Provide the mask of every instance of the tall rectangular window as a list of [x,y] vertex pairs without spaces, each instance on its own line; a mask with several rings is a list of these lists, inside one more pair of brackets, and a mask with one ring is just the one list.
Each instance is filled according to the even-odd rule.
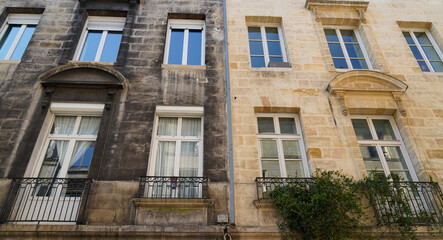
[[280,27],[272,26],[248,26],[249,47],[250,51],[251,67],[269,67],[269,63],[274,62],[288,62],[284,46],[282,31]]
[[125,22],[125,18],[115,17],[89,17],[86,24],[78,45],[77,50],[74,56],[74,60],[83,61],[114,62],[116,61],[120,45]]
[[392,117],[376,116],[353,116],[351,121],[356,135],[367,171],[375,170],[379,175],[387,176],[391,174],[400,176],[403,180],[412,181],[417,181],[417,177],[399,132]]
[[16,14],[12,14],[8,16],[8,17],[4,25],[1,30],[0,51],[0,59],[11,60],[20,60],[35,30],[40,18],[40,15]]
[[205,22],[202,20],[188,20],[170,19],[168,23],[168,29],[166,39],[164,64],[189,65],[205,65]]
[[309,176],[309,172],[308,167],[299,120],[297,116],[282,114],[261,114],[257,116],[258,130],[257,136],[259,143],[259,154],[261,163],[262,177],[305,177]]
[[337,28],[325,28],[324,30],[326,37],[329,49],[333,60],[334,65],[336,69],[372,69],[372,66],[364,46],[360,37],[358,33],[355,29]]
[[443,60],[443,55],[441,51],[438,47],[434,40],[427,30],[404,30],[403,34],[410,48],[420,67],[423,72],[443,72],[443,65],[442,58]]

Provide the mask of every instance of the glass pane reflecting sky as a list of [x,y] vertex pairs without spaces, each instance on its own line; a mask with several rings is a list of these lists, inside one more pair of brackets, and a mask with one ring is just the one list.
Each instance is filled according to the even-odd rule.
[[10,59],[16,60],[20,60],[31,38],[35,30],[36,26],[30,26],[28,25],[22,35]]
[[81,61],[94,61],[96,55],[103,31],[89,31],[85,41],[81,55],[79,59]]
[[202,31],[200,30],[189,30],[188,51],[187,61],[187,65],[202,65],[201,61],[202,47]]
[[103,62],[115,62],[117,57],[121,40],[122,36],[122,32],[108,32],[105,42],[103,50],[100,61]]
[[4,35],[0,43],[1,47],[0,48],[0,59],[5,59],[5,57],[9,50],[12,44],[12,43],[16,37],[18,32],[20,29],[21,25],[10,25],[8,28],[8,29]]
[[184,35],[184,30],[182,29],[172,29],[171,31],[171,35],[170,42],[168,60],[168,64],[182,64],[183,47]]

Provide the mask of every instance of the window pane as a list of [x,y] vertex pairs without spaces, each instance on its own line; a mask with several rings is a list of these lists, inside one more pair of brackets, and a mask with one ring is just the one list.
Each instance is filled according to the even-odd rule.
[[383,170],[383,167],[380,161],[380,159],[375,146],[361,146],[360,148],[361,152],[364,162],[366,169],[371,170]]
[[419,60],[422,60],[423,58],[417,47],[414,45],[415,46],[410,46],[410,48],[415,58]]
[[275,133],[273,118],[271,117],[259,117],[257,118],[258,122],[258,127],[259,133]]
[[351,63],[354,69],[368,69],[368,67],[365,60],[361,59],[351,59]]
[[278,154],[276,141],[274,140],[261,140],[260,143],[261,149],[261,153],[262,159],[266,158],[269,159],[278,159]]
[[432,44],[428,38],[425,32],[414,32],[414,34],[416,37],[420,45],[432,45]]
[[294,134],[298,133],[296,131],[295,122],[294,118],[279,118],[280,130],[281,133],[284,134]]
[[391,174],[397,176],[403,181],[407,181],[411,182],[413,181],[411,176],[409,172],[410,171],[392,171]]
[[424,72],[430,72],[429,68],[428,67],[424,61],[417,61],[419,65],[421,70]]
[[196,142],[182,142],[181,145],[180,163],[179,172],[179,176],[188,177],[194,177],[198,176],[198,143]]
[[254,67],[264,67],[266,66],[265,63],[264,57],[259,57],[251,56],[251,66]]
[[157,135],[162,136],[176,136],[177,134],[177,130],[178,118],[168,117],[160,117],[159,119],[158,126],[158,130]]
[[340,69],[347,69],[348,67],[345,59],[341,59],[333,58],[333,61],[335,68]]
[[184,30],[182,29],[172,29],[171,32],[169,50],[168,60],[168,64],[182,64],[183,49],[184,37]]
[[76,142],[72,158],[71,159],[69,167],[68,172],[67,178],[86,178],[88,173],[95,145],[95,141],[79,141],[77,142]]
[[326,36],[327,42],[339,42],[338,36],[337,35],[335,29],[324,29],[325,34]]
[[0,59],[5,59],[6,55],[10,49],[12,44],[16,37],[21,27],[21,25],[9,25],[9,26],[2,39],[0,43],[1,46],[0,51]]
[[268,40],[267,45],[268,47],[269,55],[282,56],[282,52],[281,49],[280,42],[269,42]]
[[86,38],[81,55],[79,59],[81,61],[94,61],[97,53],[98,48],[102,35],[102,31],[89,31]]
[[441,61],[433,62],[435,61],[431,62],[431,64],[435,72],[443,72],[443,63]]
[[260,27],[248,27],[248,36],[250,40],[254,39],[255,40],[261,40],[262,38],[261,39],[261,34]]
[[57,177],[61,167],[63,160],[64,160],[69,141],[51,140],[49,144],[44,158],[42,164],[38,177],[43,178],[53,178]]
[[107,35],[104,46],[100,61],[103,62],[114,62],[116,61],[119,49],[122,36],[122,32],[113,32],[109,31]]
[[410,32],[403,32],[403,34],[408,44],[412,44],[416,45],[415,44],[410,34],[408,33]]
[[189,30],[188,47],[187,65],[202,65],[202,30]]
[[303,166],[302,161],[287,160],[285,163],[287,175],[287,177],[305,177],[304,174]]
[[364,56],[361,50],[359,45],[357,44],[345,44],[346,48],[346,49],[350,58],[364,58]]
[[401,152],[400,147],[396,146],[382,146],[382,150],[388,165],[389,169],[397,170],[404,169],[408,169],[408,168],[404,160],[403,156]]
[[353,127],[358,140],[373,139],[366,119],[352,119],[351,122],[352,120]]
[[372,120],[373,123],[379,140],[396,140],[393,130],[389,121],[390,120],[374,120],[376,119]]
[[281,177],[280,170],[279,161],[275,160],[262,160],[262,173],[263,177]]
[[10,59],[16,60],[20,60],[35,30],[36,26],[27,26],[20,39]]
[[176,142],[172,141],[161,141],[159,142],[158,143],[157,150],[157,154],[155,168],[155,176],[174,176],[174,166],[175,154]]
[[286,141],[282,141],[283,146],[284,158],[287,159],[301,159],[301,156],[300,149],[298,141],[294,140],[284,140]]
[[73,116],[56,116],[54,121],[53,126],[51,130],[51,134],[72,134],[73,132],[74,127],[75,123],[77,117]]
[[252,55],[264,55],[262,42],[260,41],[249,41],[250,53]]
[[265,28],[266,34],[266,39],[269,40],[279,40],[279,38],[278,29],[274,27],[267,27]]
[[328,45],[330,50],[331,56],[334,57],[344,57],[344,55],[341,47],[340,44],[336,43],[329,43]]
[[283,62],[283,58],[281,57],[270,57],[270,62]]
[[80,135],[96,135],[98,134],[101,118],[102,117],[82,117],[78,133]]
[[344,42],[358,42],[356,38],[355,34],[353,30],[340,30],[340,32],[342,36]]
[[184,118],[183,117],[182,122],[181,136],[195,136],[200,137],[201,135],[201,119],[199,118]]
[[426,47],[427,46],[423,47],[422,46],[424,53],[425,51],[425,54],[429,60],[440,60],[440,58],[435,50],[432,46]]

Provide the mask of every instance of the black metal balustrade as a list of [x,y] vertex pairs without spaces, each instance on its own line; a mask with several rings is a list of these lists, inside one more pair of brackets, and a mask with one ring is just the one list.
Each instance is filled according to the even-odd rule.
[[[434,182],[396,182],[389,182],[389,191],[395,192],[395,196],[400,197],[401,201],[396,201],[383,196],[372,196],[370,200],[374,202],[376,207],[375,212],[377,220],[379,224],[387,224],[396,223],[395,216],[401,216],[415,218],[416,222],[420,224],[443,224],[443,194],[438,184]],[[269,199],[269,192],[278,187],[288,185],[293,185],[308,186],[314,183],[315,179],[311,178],[284,178],[256,177],[257,199]],[[407,208],[411,211],[404,212]],[[405,209],[403,203],[407,205]]]
[[208,198],[208,177],[175,177],[153,176],[146,176],[140,178],[139,193],[139,198],[170,198],[189,199]]
[[1,222],[65,222],[82,223],[86,204],[87,202],[92,180],[88,179],[40,178],[14,178],[12,181],[0,212],[0,218]]

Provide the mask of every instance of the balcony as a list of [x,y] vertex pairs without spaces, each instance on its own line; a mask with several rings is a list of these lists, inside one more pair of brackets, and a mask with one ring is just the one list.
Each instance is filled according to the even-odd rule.
[[[443,224],[443,194],[438,184],[434,182],[407,182],[396,181],[388,183],[387,190],[396,194],[389,194],[386,196],[395,196],[396,200],[391,197],[377,196],[369,196],[369,201],[373,203],[375,215],[379,224],[387,225],[396,223],[398,216],[402,216],[415,219],[417,223],[424,225],[435,224],[439,225]],[[308,187],[315,182],[315,178],[280,178],[256,177],[257,199],[259,200],[269,199],[269,193],[277,187],[289,185],[298,185]]]
[[169,199],[173,198],[184,199],[208,199],[208,177],[174,177],[152,176],[140,177],[139,194],[139,198],[160,198]]
[[0,212],[0,219],[2,223],[6,222],[29,223],[54,223],[69,224],[82,223],[92,180],[90,179],[41,178],[14,178],[12,181]]

